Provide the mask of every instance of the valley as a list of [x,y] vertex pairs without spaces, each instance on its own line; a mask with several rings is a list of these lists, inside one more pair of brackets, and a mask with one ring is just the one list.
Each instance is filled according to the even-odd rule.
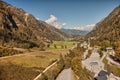
[[[52,2],[46,1],[47,2],[41,1],[37,3],[31,0],[29,6],[26,5],[29,1],[26,0],[24,4],[20,0],[16,1],[0,0],[0,80],[120,80],[120,4],[114,3],[116,7],[110,6],[104,9],[108,11],[104,11],[101,5],[95,6],[97,4],[96,0],[95,3],[92,3],[87,0],[85,1],[80,1],[84,4],[87,3],[92,4],[96,4],[94,5],[86,5],[88,6],[83,5],[79,2],[66,1],[68,0],[58,2],[50,1]],[[101,20],[97,18],[100,16],[105,18]],[[99,15],[97,12],[98,9],[102,10],[101,13],[98,11]],[[50,14],[50,18],[46,19],[48,14]],[[108,14],[106,17],[100,14]],[[70,8],[66,7],[66,4],[69,5]],[[77,5],[78,6],[83,9],[78,9]],[[108,9],[112,9],[111,13]],[[56,12],[57,17],[54,15]],[[91,23],[92,20],[95,24]],[[62,3],[64,5],[58,5]],[[71,7],[71,4],[75,5]],[[89,19],[92,15],[92,17],[89,21]],[[68,10],[69,13],[65,12]],[[51,11],[52,14],[48,13]],[[95,11],[89,11],[90,10],[94,10]],[[84,18],[81,16],[83,14]],[[62,19],[57,19],[61,17]],[[96,13],[92,12],[96,11]]]

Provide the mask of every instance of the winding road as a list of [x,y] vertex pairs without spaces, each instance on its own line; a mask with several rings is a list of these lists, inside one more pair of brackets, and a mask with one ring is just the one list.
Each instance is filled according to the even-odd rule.
[[73,72],[71,68],[67,69],[64,69],[58,76],[56,80],[74,80]]
[[[105,57],[106,59],[106,54],[103,54],[102,58],[100,58],[98,51],[97,53],[97,48],[94,48],[90,57],[89,58],[82,61],[83,67],[84,67],[91,71],[95,73],[95,76],[93,77],[97,77],[99,72],[103,70],[103,71],[107,71],[105,70],[104,69],[104,63],[102,62]],[[116,76],[111,73],[107,80],[120,80],[120,78]],[[101,78],[100,80],[102,80]]]
[[101,59],[98,53],[97,52],[97,48],[95,48],[92,52],[91,56],[85,60],[82,61],[83,67],[85,67],[89,70],[93,72],[95,72],[95,76],[97,76],[98,73],[102,70],[104,70],[104,64]]

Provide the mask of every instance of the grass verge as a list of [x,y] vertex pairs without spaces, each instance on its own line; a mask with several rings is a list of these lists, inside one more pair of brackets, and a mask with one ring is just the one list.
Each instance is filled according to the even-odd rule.
[[109,71],[110,72],[111,72],[115,75],[119,77],[120,77],[120,68],[119,68],[115,65],[114,64],[106,65],[108,64],[108,60],[105,58],[104,57],[103,62],[105,65],[104,64],[104,69]]

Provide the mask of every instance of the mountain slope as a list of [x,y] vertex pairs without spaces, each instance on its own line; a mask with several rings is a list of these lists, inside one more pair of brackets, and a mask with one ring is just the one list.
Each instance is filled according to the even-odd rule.
[[95,28],[89,33],[88,34],[87,36],[90,37],[94,37],[98,40],[108,40],[112,42],[117,41],[119,41],[120,39],[120,6],[119,6],[113,10],[105,19],[96,24]]
[[95,45],[93,44],[97,45],[96,44],[101,46],[101,49],[104,49],[105,51],[106,47],[110,47],[110,46],[114,48],[116,52],[115,58],[116,57],[120,62],[120,6],[119,6],[113,10],[105,19],[96,24],[95,28],[86,36],[88,37],[92,37],[90,38],[95,40],[92,41],[91,39],[92,44]]
[[14,7],[9,4],[6,3],[2,1],[0,1],[0,6],[1,4],[0,9],[0,44],[3,46],[24,47],[30,47],[39,46],[43,47],[43,45],[42,45],[45,41],[56,40],[64,40],[64,37],[68,36],[57,29],[52,26],[51,26],[44,22],[36,19],[35,17],[28,13],[27,13],[23,10],[19,8]]

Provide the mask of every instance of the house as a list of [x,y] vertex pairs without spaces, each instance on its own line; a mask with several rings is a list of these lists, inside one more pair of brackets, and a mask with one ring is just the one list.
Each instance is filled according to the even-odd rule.
[[115,53],[112,47],[107,47],[106,49],[108,54],[112,55],[113,57],[115,54]]

